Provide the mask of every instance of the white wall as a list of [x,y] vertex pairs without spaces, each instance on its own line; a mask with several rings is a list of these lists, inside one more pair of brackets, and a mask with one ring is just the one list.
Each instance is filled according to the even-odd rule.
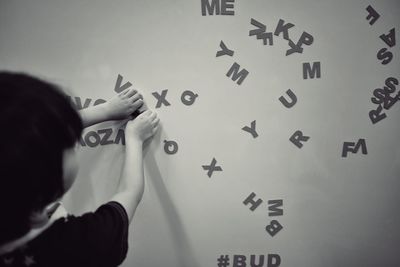
[[[217,265],[217,257],[228,254],[233,267],[234,255],[257,255],[280,254],[282,266],[399,266],[400,218],[398,211],[400,176],[400,150],[398,145],[400,109],[398,104],[384,111],[388,117],[373,125],[367,114],[378,106],[370,102],[374,89],[383,87],[387,77],[400,78],[399,45],[390,47],[378,37],[393,28],[398,32],[400,24],[400,4],[399,0],[369,1],[358,0],[234,1],[235,16],[201,15],[201,0],[142,1],[12,1],[0,0],[0,69],[27,71],[62,85],[71,96],[86,99],[107,99],[113,95],[118,73],[140,90],[151,107],[156,110],[162,121],[162,129],[146,152],[146,192],[130,229],[130,248],[128,257],[123,266],[205,267]],[[77,182],[65,199],[66,207],[78,214],[95,208],[109,198],[115,190],[123,162],[124,146],[119,143],[94,147],[82,147],[79,155],[82,163]],[[274,45],[267,46],[248,33],[257,27],[250,24],[251,17],[265,25],[273,33],[280,18],[296,25],[289,30],[291,40],[297,42],[304,30],[315,38],[312,44],[303,46],[303,52],[285,56],[289,43],[280,36],[274,36]],[[240,86],[225,75],[235,61],[250,72]],[[302,63],[321,62],[321,78],[303,79]],[[355,142],[365,138],[367,155],[360,150],[342,157],[343,142]],[[283,216],[268,216],[268,200],[283,199]],[[296,105],[288,109],[278,100],[289,88],[298,96]],[[288,140],[297,129],[311,138],[300,149]],[[253,212],[242,203],[253,192],[264,202]],[[393,55],[392,61],[384,66],[376,56],[380,48],[387,48]],[[209,177],[201,165],[209,165],[214,157],[223,170]],[[185,106],[180,97],[186,89],[198,94],[194,105]],[[151,93],[167,90],[168,105],[156,109],[157,100]],[[272,237],[265,229],[272,219],[280,222],[284,229]],[[164,151],[164,140],[176,140],[180,149],[173,156]],[[215,57],[221,40],[235,52],[233,56]],[[371,26],[366,18],[369,4],[382,16]],[[114,139],[121,123],[104,123],[85,131],[112,128]],[[241,129],[256,119],[257,139]]]

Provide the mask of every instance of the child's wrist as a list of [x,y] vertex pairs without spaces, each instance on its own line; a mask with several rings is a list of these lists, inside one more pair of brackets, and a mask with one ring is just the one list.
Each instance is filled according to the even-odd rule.
[[131,145],[137,147],[137,146],[141,146],[143,145],[143,141],[138,136],[134,135],[128,135],[128,137],[125,133],[125,137],[126,143],[127,145]]
[[105,103],[99,105],[102,110],[102,113],[105,121],[108,120],[112,120],[113,118],[112,114],[112,110],[111,110],[109,102],[105,102]]

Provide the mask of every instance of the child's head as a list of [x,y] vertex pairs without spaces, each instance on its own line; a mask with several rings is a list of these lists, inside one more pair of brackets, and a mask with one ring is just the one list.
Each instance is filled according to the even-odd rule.
[[0,72],[0,211],[1,215],[0,224],[0,245],[25,234],[30,230],[30,218],[31,214],[42,210],[49,204],[62,196],[71,184],[71,180],[75,174],[73,170],[75,167],[72,158],[73,149],[82,132],[82,122],[78,114],[71,105],[67,97],[54,85],[25,74],[4,72]]

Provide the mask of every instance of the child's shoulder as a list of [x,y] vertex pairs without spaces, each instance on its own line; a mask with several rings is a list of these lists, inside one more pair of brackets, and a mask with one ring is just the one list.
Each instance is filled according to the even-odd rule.
[[[64,217],[57,218],[52,225],[37,237],[22,247],[12,252],[0,257],[0,266],[87,266],[96,265],[102,263],[107,263],[111,266],[115,266],[122,262],[126,256],[128,247],[128,229],[129,223],[126,213],[121,205],[116,202],[110,202],[100,206],[95,212],[88,212],[80,216],[68,215]],[[58,214],[55,212],[53,216]]]

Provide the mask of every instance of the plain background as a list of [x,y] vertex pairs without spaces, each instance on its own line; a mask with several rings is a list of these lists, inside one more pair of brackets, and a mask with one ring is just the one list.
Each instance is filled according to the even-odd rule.
[[[123,266],[205,267],[216,266],[220,255],[243,255],[277,253],[282,257],[282,266],[308,267],[313,266],[400,266],[400,230],[399,197],[400,151],[398,145],[400,109],[398,103],[386,112],[387,118],[373,126],[368,116],[369,111],[377,107],[370,100],[373,90],[383,86],[387,77],[400,78],[399,45],[389,49],[395,56],[390,64],[382,65],[376,56],[378,50],[388,46],[378,37],[395,27],[397,35],[400,24],[400,3],[396,0],[375,1],[349,0],[274,0],[234,1],[235,16],[201,16],[201,0],[147,1],[116,1],[58,0],[14,1],[0,0],[0,69],[25,71],[59,84],[74,98],[107,99],[113,95],[118,73],[142,92],[150,108],[156,108],[157,99],[151,93],[168,90],[167,99],[171,105],[156,109],[162,122],[162,128],[146,151],[146,188],[144,197],[130,228],[130,247],[128,257]],[[79,154],[81,166],[75,186],[65,198],[65,204],[70,211],[78,214],[95,208],[107,200],[114,192],[122,168],[124,148],[120,143],[103,146],[82,147]],[[313,45],[304,47],[304,53],[285,56],[288,44],[281,36],[275,37],[273,46],[265,46],[254,36],[249,37],[251,17],[264,24],[268,31],[274,31],[279,19],[295,24],[289,31],[290,38],[297,41],[304,30],[314,36]],[[341,157],[343,142],[356,142],[362,138],[366,140],[368,155],[350,153],[346,159]],[[225,75],[235,61],[250,72],[242,85],[238,85]],[[321,61],[321,78],[303,80],[302,63]],[[284,216],[269,217],[267,200],[283,199]],[[288,110],[278,100],[289,88],[297,95],[298,103]],[[298,129],[311,138],[300,149],[290,143],[289,138]],[[253,212],[241,202],[252,192],[265,202]],[[285,228],[272,238],[264,229],[272,219],[277,219]],[[223,170],[209,178],[201,165],[209,165],[214,157]],[[372,5],[382,16],[372,27],[366,19],[368,5]],[[187,89],[199,95],[192,106],[182,104],[181,95]],[[173,156],[164,152],[164,139],[178,142],[179,150]],[[215,57],[221,40],[235,52],[233,56]],[[85,130],[112,129],[114,139],[121,122],[109,122]],[[241,129],[254,120],[259,137],[255,138]],[[7,125],[1,125],[1,130],[7,130]]]

